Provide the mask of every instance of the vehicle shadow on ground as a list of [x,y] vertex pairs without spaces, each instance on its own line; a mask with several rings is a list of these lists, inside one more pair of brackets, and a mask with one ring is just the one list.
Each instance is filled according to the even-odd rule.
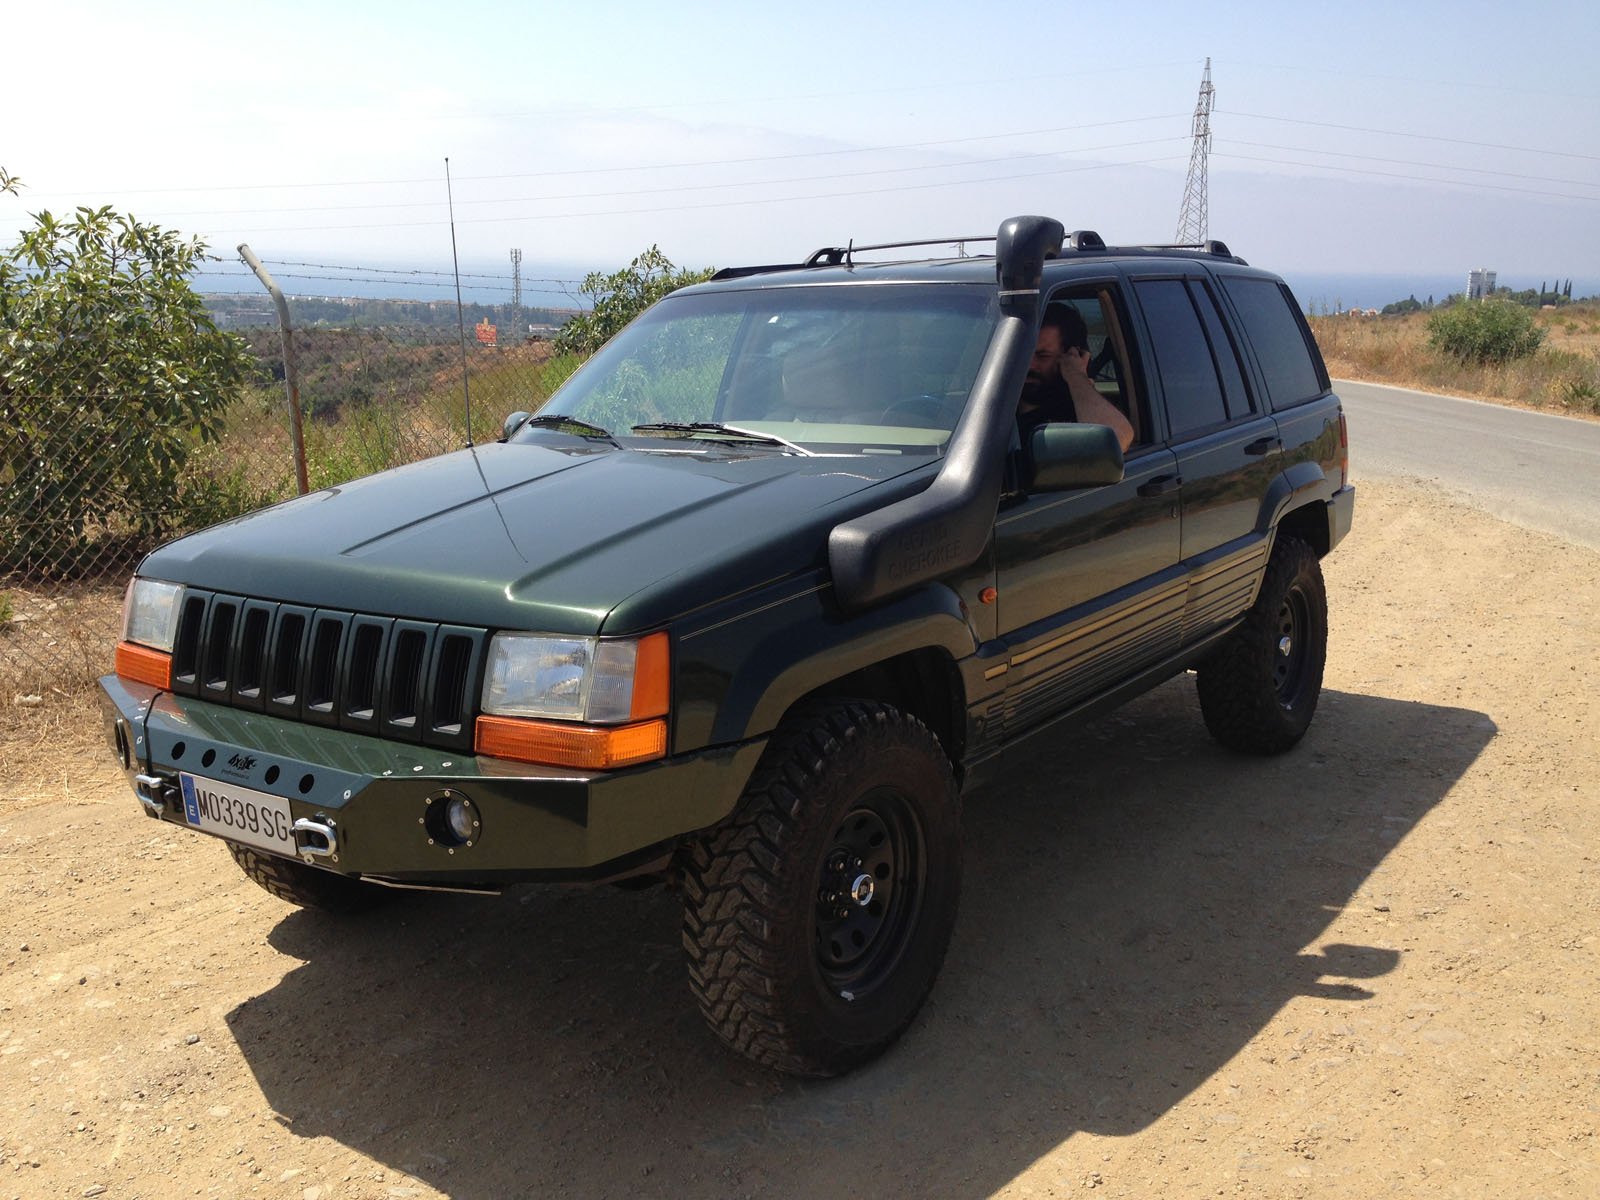
[[[1179,679],[1073,734],[968,800],[966,880],[959,923],[943,975],[917,1025],[880,1061],[841,1081],[806,1082],[774,1078],[723,1052],[702,1026],[683,979],[676,899],[664,890],[526,888],[496,900],[422,896],[353,922],[293,912],[270,935],[275,948],[305,961],[272,989],[237,1006],[227,1020],[268,1101],[297,1136],[326,1136],[456,1197],[538,1194],[988,1195],[1077,1132],[1126,1136],[1154,1122],[1241,1050],[1290,999],[1308,995],[1355,1010],[1401,959],[1396,948],[1315,943],[1393,847],[1446,795],[1496,733],[1492,720],[1474,711],[1328,691],[1311,735],[1287,757],[1261,761],[1230,754],[1207,740],[1188,682]],[[1383,897],[1363,894],[1356,909],[1379,910]]]

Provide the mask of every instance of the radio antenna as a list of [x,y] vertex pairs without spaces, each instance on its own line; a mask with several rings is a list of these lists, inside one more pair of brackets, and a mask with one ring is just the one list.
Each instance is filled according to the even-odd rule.
[[466,446],[470,448],[474,445],[471,424],[470,392],[459,267],[453,212],[453,202],[448,155],[444,160],[447,186],[447,193],[458,316],[458,328],[462,370],[466,425]]

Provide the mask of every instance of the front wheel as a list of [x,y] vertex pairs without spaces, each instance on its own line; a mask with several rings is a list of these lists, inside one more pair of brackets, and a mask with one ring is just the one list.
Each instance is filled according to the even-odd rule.
[[227,841],[229,851],[238,866],[256,884],[278,898],[300,906],[335,915],[347,915],[366,911],[387,901],[393,894],[390,889]]
[[827,1076],[846,1072],[880,1053],[909,1026],[927,996],[945,954],[957,910],[961,864],[960,802],[950,764],[939,742],[920,721],[888,705],[846,700],[808,709],[779,728],[734,817],[691,850],[685,865],[685,942],[692,988],[709,1025],[733,1050],[769,1068],[800,1075]]
[[1280,536],[1271,554],[1257,597],[1241,624],[1197,667],[1198,696],[1207,728],[1218,742],[1238,751],[1264,755],[1284,752],[1300,741],[1311,721],[1319,699],[1326,655],[1327,625],[1326,591],[1317,556],[1306,542],[1291,536]]

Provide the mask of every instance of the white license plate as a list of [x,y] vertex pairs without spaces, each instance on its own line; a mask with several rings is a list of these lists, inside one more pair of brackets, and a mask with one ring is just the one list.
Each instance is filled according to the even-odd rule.
[[295,856],[296,848],[292,832],[293,821],[287,800],[233,784],[179,773],[185,819],[191,827],[229,840],[291,857]]

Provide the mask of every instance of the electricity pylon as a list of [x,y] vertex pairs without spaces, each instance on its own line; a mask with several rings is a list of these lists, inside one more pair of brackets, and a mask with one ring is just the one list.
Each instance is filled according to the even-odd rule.
[[1214,89],[1211,82],[1210,61],[1207,56],[1192,126],[1193,146],[1175,239],[1178,244],[1199,244],[1207,241],[1208,231],[1207,191],[1208,187],[1207,165],[1211,138],[1209,119],[1214,104]]

